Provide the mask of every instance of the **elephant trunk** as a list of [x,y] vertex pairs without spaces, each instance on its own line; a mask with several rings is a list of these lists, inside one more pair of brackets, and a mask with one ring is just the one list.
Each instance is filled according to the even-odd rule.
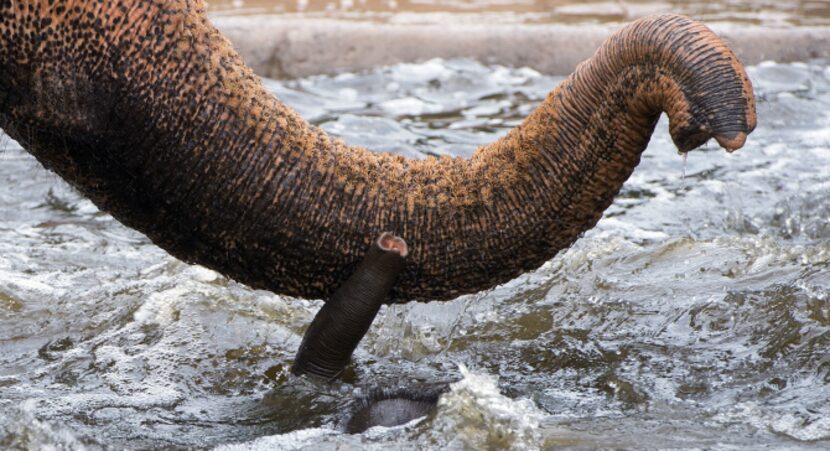
[[597,222],[638,162],[662,110],[669,114],[671,135],[681,152],[694,149],[713,137],[730,151],[739,148],[756,124],[752,87],[736,56],[708,28],[683,16],[665,15],[644,18],[620,30],[551,93],[523,123],[495,143],[480,148],[470,159],[442,158],[414,160],[346,145],[312,126],[268,93],[227,41],[207,20],[202,0],[104,0],[100,2],[28,2],[0,2],[0,89],[18,93],[1,101],[0,125],[46,166],[53,169],[123,223],[137,229],[177,257],[208,266],[252,286],[294,296],[327,298],[356,268],[364,251],[382,231],[391,231],[409,243],[409,256],[391,295],[398,301],[444,299],[492,287],[543,264]]
[[348,364],[352,354],[371,325],[380,308],[385,301],[408,254],[407,244],[400,238],[384,232],[369,249],[360,265],[344,284],[340,286],[317,314],[305,333],[302,343],[298,351],[292,371],[296,375],[307,374],[327,380],[332,380],[342,373]]

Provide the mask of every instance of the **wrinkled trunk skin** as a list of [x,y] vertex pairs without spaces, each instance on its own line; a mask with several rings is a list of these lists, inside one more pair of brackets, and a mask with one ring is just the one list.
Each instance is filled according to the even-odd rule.
[[478,150],[471,159],[451,158],[412,160],[351,146],[331,138],[273,97],[205,16],[203,0],[0,1],[0,126],[47,167],[65,178],[100,207],[182,260],[205,265],[251,286],[298,297],[327,298],[352,273],[375,237],[387,230],[408,242],[410,254],[391,295],[395,301],[442,300],[491,287],[543,264],[596,223],[639,161],[661,111],[668,112],[672,137],[681,151],[693,150],[712,137],[730,151],[741,147],[756,121],[751,83],[733,53],[707,27],[679,15],[647,17],[621,29],[571,75],[520,125],[499,141]]

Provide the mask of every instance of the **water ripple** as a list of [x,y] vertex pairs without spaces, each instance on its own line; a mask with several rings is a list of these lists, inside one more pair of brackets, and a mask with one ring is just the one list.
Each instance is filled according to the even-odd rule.
[[[228,444],[227,449],[283,449],[497,447],[513,436],[516,447],[629,447],[827,448],[830,441],[830,137],[830,70],[823,61],[806,64],[765,63],[749,69],[759,97],[759,127],[744,150],[731,155],[710,147],[680,160],[662,122],[641,164],[598,226],[542,268],[494,289],[445,303],[396,305],[384,308],[358,351],[347,381],[323,387],[287,374],[302,333],[321,302],[290,299],[244,287],[206,269],[180,263],[104,214],[6,139],[0,157],[0,406],[0,445],[23,447],[209,447]],[[439,60],[404,64],[356,74],[265,82],[270,89],[316,124],[351,142],[422,159],[430,155],[470,155],[477,146],[496,139],[521,120],[560,79],[528,70],[483,65],[471,60]],[[455,382],[432,417],[394,428],[373,428],[361,434],[342,433],[344,417],[358,399],[377,388],[420,390]]]

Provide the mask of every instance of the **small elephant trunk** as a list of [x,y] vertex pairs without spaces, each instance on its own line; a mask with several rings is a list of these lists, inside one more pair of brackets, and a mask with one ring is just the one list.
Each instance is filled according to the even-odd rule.
[[297,354],[292,372],[296,375],[307,374],[328,380],[338,377],[349,363],[352,353],[368,330],[381,306],[385,301],[399,273],[404,266],[405,258],[408,253],[408,247],[404,240],[385,231],[372,245],[356,270],[320,310],[307,330]]

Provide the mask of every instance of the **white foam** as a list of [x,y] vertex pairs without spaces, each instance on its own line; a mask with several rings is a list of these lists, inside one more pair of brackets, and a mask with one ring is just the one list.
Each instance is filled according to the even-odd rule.
[[248,451],[271,450],[292,450],[315,445],[322,438],[337,434],[335,430],[319,428],[311,428],[287,433],[259,438],[250,442],[224,445],[213,448],[217,451]]
[[541,419],[545,416],[530,399],[512,399],[501,394],[498,388],[496,378],[487,374],[473,373],[461,364],[460,369],[463,376],[462,380],[451,385],[450,392],[441,396],[438,403],[438,413],[433,424],[433,433],[447,441],[447,447],[470,449],[507,449],[526,450],[539,449],[541,445],[541,438],[538,431]]
[[411,115],[416,116],[431,113],[437,113],[442,111],[442,106],[426,102],[417,98],[409,96],[390,100],[381,103],[380,106],[383,110],[394,116],[400,116]]
[[54,286],[38,280],[39,279],[43,279],[45,277],[33,277],[30,275],[24,275],[8,271],[0,270],[0,282],[4,285],[11,285],[16,286],[25,290],[30,290],[43,295],[47,295],[51,297],[57,297],[62,295],[65,291]]
[[169,324],[175,320],[177,310],[176,305],[179,300],[184,298],[193,291],[192,289],[184,286],[180,286],[150,294],[148,298],[134,314],[133,317],[138,323],[147,323],[151,322],[165,325]]
[[808,418],[791,414],[786,414],[781,417],[770,421],[770,427],[775,431],[786,435],[798,440],[805,441],[811,441],[826,440],[830,439],[830,417]]
[[0,417],[0,443],[17,448],[44,451],[70,450],[83,451],[88,448],[68,430],[45,422],[39,421],[29,409],[11,408],[6,406],[3,413]]
[[713,419],[726,423],[737,421],[743,422],[761,430],[769,429],[797,440],[808,442],[830,439],[830,417],[817,414],[797,413],[778,413],[768,409],[754,402],[739,403],[729,410],[716,415]]
[[394,81],[405,84],[421,83],[428,82],[435,79],[440,80],[449,78],[453,75],[453,71],[446,65],[443,59],[435,58],[418,64],[400,64],[395,66],[391,74]]

